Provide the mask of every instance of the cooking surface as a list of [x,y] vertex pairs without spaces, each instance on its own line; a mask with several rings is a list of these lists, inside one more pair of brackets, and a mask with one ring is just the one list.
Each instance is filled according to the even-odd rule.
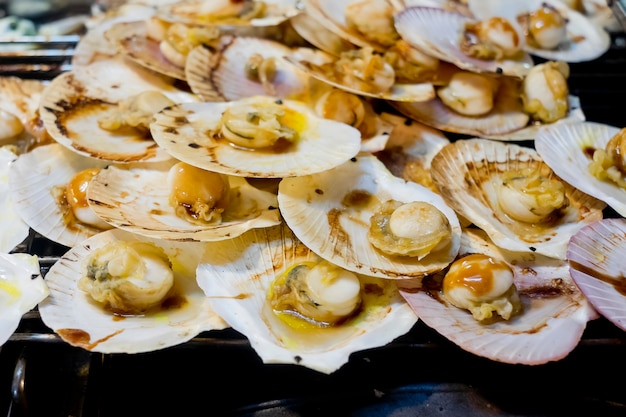
[[[583,415],[626,416],[626,395],[621,384],[612,382],[621,376],[611,374],[626,369],[626,334],[603,318],[590,322],[578,347],[563,360],[539,366],[509,365],[488,360],[463,351],[419,321],[409,333],[386,346],[353,354],[349,363],[330,375],[324,375],[303,367],[263,364],[244,337],[231,329],[203,333],[186,344],[150,353],[134,354],[100,354],[69,346],[42,323],[36,310],[24,316],[18,330],[0,350],[0,415],[57,416],[213,415],[268,416],[348,415],[363,416],[578,416]],[[620,103],[626,94],[626,36],[622,33],[613,36],[612,48],[598,61],[570,65],[570,93],[579,97],[587,120],[623,127],[623,107]],[[17,250],[39,255],[44,273],[67,249],[33,233]],[[47,76],[32,72],[24,75],[36,78]]]

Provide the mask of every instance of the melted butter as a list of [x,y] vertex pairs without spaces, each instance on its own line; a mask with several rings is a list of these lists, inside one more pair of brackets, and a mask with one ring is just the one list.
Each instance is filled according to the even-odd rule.
[[2,280],[0,280],[0,291],[7,293],[10,297],[14,298],[18,298],[20,297],[22,293],[19,287],[13,283]]

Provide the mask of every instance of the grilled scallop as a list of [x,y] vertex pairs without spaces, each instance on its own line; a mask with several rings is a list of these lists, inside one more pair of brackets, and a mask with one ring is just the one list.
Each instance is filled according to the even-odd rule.
[[562,1],[540,0],[533,0],[521,2],[510,3],[494,0],[471,0],[467,3],[474,16],[478,19],[487,19],[494,16],[500,16],[517,23],[523,30],[527,40],[524,46],[524,50],[531,54],[545,59],[569,62],[579,62],[588,61],[598,58],[610,48],[610,37],[608,33],[601,25],[594,22],[587,16],[567,6]]
[[175,158],[194,166],[230,175],[259,178],[278,178],[310,174],[327,170],[341,164],[358,153],[361,145],[361,133],[347,124],[318,117],[305,103],[292,100],[280,100],[274,97],[255,96],[235,101],[219,102],[185,103],[168,108],[155,115],[155,121],[150,128],[155,141]]
[[565,259],[568,241],[582,226],[602,218],[605,203],[590,196],[559,178],[534,150],[513,144],[485,139],[477,138],[457,141],[443,148],[431,161],[431,174],[434,182],[447,204],[463,217],[485,231],[497,246],[507,250],[540,254],[558,259]]
[[[333,169],[316,174],[283,179],[279,184],[278,203],[283,218],[299,239],[323,258],[350,271],[383,278],[398,279],[418,278],[439,271],[452,261],[458,250],[460,230],[459,220],[453,210],[445,204],[440,196],[426,187],[394,177],[377,158],[370,154],[363,153]],[[370,234],[374,234],[374,243],[370,242]]]
[[101,171],[94,179],[88,191],[89,204],[97,215],[116,227],[144,236],[171,240],[204,241],[227,239],[237,236],[252,228],[273,226],[280,222],[275,194],[255,188],[242,177],[224,175],[177,163],[167,167],[155,168],[131,168],[111,166]]
[[[89,209],[84,191],[89,182],[77,178],[78,174],[87,170],[98,170],[105,167],[107,163],[93,158],[86,157],[71,151],[59,144],[51,144],[36,148],[22,155],[11,165],[8,176],[11,195],[17,210],[24,222],[37,232],[54,242],[70,247],[74,246],[89,237],[102,231],[100,227],[102,220],[97,222],[98,218]],[[91,224],[80,221],[72,207],[72,201],[77,210],[87,212],[82,219],[93,220]],[[75,178],[75,184],[69,188],[75,190],[74,197],[69,199],[66,190]]]
[[589,301],[598,312],[622,330],[626,330],[624,283],[624,251],[626,243],[626,224],[624,218],[607,218],[584,227],[575,234],[570,241],[568,248],[568,257],[571,277]]
[[[151,119],[151,115],[162,107],[154,108],[156,103],[177,103],[198,101],[195,96],[174,86],[173,80],[148,70],[121,57],[98,61],[76,70],[63,73],[51,81],[42,94],[40,105],[41,118],[44,126],[52,137],[60,144],[79,154],[111,162],[127,163],[132,162],[153,162],[167,160],[172,157],[153,141],[146,126]],[[138,121],[144,121],[143,127],[129,121],[116,126],[111,120],[136,115]],[[152,94],[148,100],[138,100],[144,92]],[[102,127],[103,122],[107,122],[107,128]],[[155,103],[154,97],[160,99]]]
[[421,7],[416,6],[404,9],[395,16],[395,26],[402,39],[411,45],[429,55],[453,64],[462,69],[474,72],[500,74],[521,77],[525,76],[533,65],[533,59],[526,53],[521,52],[508,56],[483,58],[471,56],[461,47],[461,42],[466,26],[480,23],[477,19],[456,12],[445,10],[441,8]]
[[442,282],[449,269],[423,280],[420,286],[405,280],[399,283],[402,295],[426,324],[463,349],[476,355],[504,363],[534,365],[560,360],[568,355],[578,344],[588,322],[599,316],[570,277],[567,261],[554,259],[535,253],[509,251],[498,247],[480,229],[464,229],[458,260],[480,256],[491,258],[492,268],[470,266],[460,271],[460,276],[455,278],[456,282],[465,280],[467,287],[479,288],[478,279],[486,286],[479,291],[484,295],[492,290],[488,282],[501,279],[502,268],[510,271],[521,305],[520,309],[506,319],[496,316],[483,320],[477,320],[468,310],[454,306],[442,291]]
[[[51,267],[45,278],[50,290],[50,296],[38,306],[43,322],[68,343],[89,351],[107,353],[137,353],[157,350],[184,343],[203,331],[223,329],[229,326],[210,308],[208,301],[196,282],[196,269],[204,248],[201,242],[178,242],[146,238],[114,228],[93,236],[69,250]],[[148,295],[141,295],[142,280],[148,281],[158,279],[151,275],[156,270],[165,269],[165,275],[173,274],[173,284],[163,301],[139,314],[122,315],[113,312],[107,304],[96,301],[88,292],[79,288],[79,282],[85,274],[89,275],[87,263],[95,254],[105,259],[110,256],[101,251],[117,248],[127,255],[127,264],[122,263],[123,256],[115,261],[120,266],[98,275],[102,280],[115,279],[109,275],[126,277],[136,284],[127,288],[126,296],[147,299]],[[162,252],[170,264],[152,259],[146,264],[152,272],[146,272],[142,266],[145,260],[124,252],[125,245],[145,245],[155,247]]]
[[[353,273],[322,259],[300,241],[286,225],[282,224],[271,228],[252,230],[236,238],[220,242],[208,242],[203,257],[197,268],[197,279],[213,309],[234,329],[245,335],[264,363],[295,364],[327,374],[334,372],[347,362],[353,352],[385,345],[410,330],[418,318],[400,296],[394,281]],[[291,286],[296,290],[296,294],[288,291]]]
[[621,130],[617,127],[593,122],[578,122],[580,123],[557,124],[541,129],[535,139],[535,145],[538,153],[550,168],[565,181],[583,192],[603,201],[621,215],[626,217],[626,189],[615,182],[592,174],[591,168],[595,151],[605,151],[610,141]]
[[38,258],[33,255],[18,253],[12,254],[0,253],[0,347],[6,342],[16,330],[24,314],[36,307],[38,303],[45,299],[49,293],[48,287],[41,274]]

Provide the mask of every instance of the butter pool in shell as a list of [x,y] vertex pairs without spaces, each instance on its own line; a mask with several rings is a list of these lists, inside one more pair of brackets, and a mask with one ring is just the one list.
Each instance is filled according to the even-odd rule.
[[[361,153],[355,158],[331,170],[312,175],[283,179],[279,184],[278,203],[283,218],[299,239],[308,247],[323,258],[348,270],[381,278],[396,279],[420,278],[441,270],[453,260],[459,250],[461,227],[457,215],[444,201],[440,195],[421,185],[395,177],[373,154]],[[388,200],[395,200],[405,203],[419,201],[430,203],[442,212],[450,224],[452,238],[447,246],[426,256],[419,261],[417,257],[405,256],[387,256],[370,244],[367,236],[371,218],[376,212],[380,204]]]
[[[601,219],[606,204],[565,182],[556,175],[534,149],[520,146],[516,144],[480,138],[473,138],[454,142],[444,147],[433,159],[431,166],[431,174],[434,182],[447,204],[452,207],[457,213],[485,231],[498,247],[513,251],[535,253],[559,259],[565,259],[568,241],[584,225]],[[514,219],[504,212],[499,203],[498,191],[502,184],[504,172],[521,171],[526,169],[548,178],[554,178],[562,182],[569,205],[560,209],[559,215],[545,223],[528,223]]]
[[478,322],[469,311],[452,306],[440,293],[439,287],[409,286],[410,282],[400,282],[400,291],[423,322],[468,352],[499,362],[514,364],[539,365],[564,358],[576,347],[589,321],[598,317],[597,313],[569,276],[568,261],[554,259],[538,254],[510,251],[497,247],[481,229],[464,229],[459,257],[470,254],[484,254],[507,264],[513,270],[513,280],[522,301],[522,311],[508,320],[498,320],[487,323]]
[[626,268],[624,255],[626,248],[626,220],[622,218],[608,218],[585,226],[573,236],[568,247],[568,256],[571,277],[596,310],[619,328],[626,331],[626,296],[624,292],[625,281],[624,272]]
[[37,256],[21,253],[0,253],[0,347],[10,338],[17,328],[24,314],[36,307],[38,303],[48,296],[49,290],[41,274],[39,262]]
[[353,352],[383,346],[409,331],[417,321],[417,317],[400,295],[394,281],[358,275],[362,283],[378,287],[377,294],[356,317],[338,326],[319,329],[296,330],[286,324],[274,314],[267,299],[267,292],[274,279],[296,263],[316,261],[321,259],[300,241],[284,223],[271,228],[252,230],[236,238],[219,242],[208,242],[204,255],[197,268],[197,279],[212,307],[231,327],[245,335],[264,363],[300,365],[327,374],[334,372],[347,362]]
[[54,78],[43,92],[40,104],[40,112],[44,127],[58,143],[79,154],[111,162],[127,163],[132,162],[153,162],[171,159],[170,155],[153,141],[149,134],[136,129],[121,129],[113,131],[106,130],[100,127],[98,121],[118,111],[118,104],[123,100],[147,91],[158,91],[176,103],[197,101],[196,96],[175,86],[173,79],[146,69],[121,56],[93,62],[76,70],[66,72]]
[[303,117],[303,122],[298,129],[296,142],[281,150],[251,150],[233,146],[229,141],[215,137],[223,112],[229,108],[246,104],[272,105],[278,99],[267,96],[255,96],[234,101],[224,102],[211,102],[183,103],[165,109],[155,115],[155,119],[151,126],[152,135],[156,143],[177,159],[200,168],[230,175],[258,178],[279,178],[306,175],[331,169],[355,156],[359,152],[361,144],[361,135],[358,130],[346,124],[318,117],[305,103],[293,100],[281,100],[281,103]]
[[[54,331],[67,343],[93,352],[110,353],[137,353],[153,351],[184,343],[204,331],[223,329],[229,327],[211,308],[206,298],[196,282],[196,269],[204,248],[203,244],[198,242],[178,242],[147,238],[117,229],[113,229],[96,235],[70,249],[52,266],[46,275],[46,282],[50,289],[50,295],[39,306],[40,315],[44,323]],[[176,291],[185,301],[174,306],[141,316],[117,316],[97,304],[83,291],[78,288],[77,284],[82,274],[83,261],[94,251],[110,243],[129,241],[150,242],[162,248],[172,262]]]
[[92,179],[87,195],[89,204],[96,214],[108,223],[118,228],[145,236],[170,240],[189,241],[206,241],[226,239],[237,236],[252,228],[273,226],[280,222],[277,206],[276,195],[256,188],[248,183],[244,177],[229,176],[231,195],[231,202],[222,214],[222,221],[214,224],[197,225],[177,216],[174,208],[168,203],[172,191],[168,183],[169,167],[153,168],[132,168],[109,166]]

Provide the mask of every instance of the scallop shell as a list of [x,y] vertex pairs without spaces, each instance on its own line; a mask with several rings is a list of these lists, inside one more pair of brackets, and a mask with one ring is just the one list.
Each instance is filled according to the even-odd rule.
[[198,14],[198,9],[202,3],[212,1],[210,0],[182,0],[158,6],[156,15],[160,18],[166,21],[197,25],[215,25],[226,30],[235,31],[243,29],[249,29],[274,27],[279,25],[300,12],[300,7],[297,0],[262,0],[267,9],[264,16],[248,20],[241,20],[229,19],[222,21],[217,20],[211,21],[207,17]]
[[589,171],[589,165],[592,160],[588,150],[605,149],[608,142],[620,129],[616,127],[594,122],[579,122],[581,123],[561,124],[547,126],[539,131],[535,139],[535,146],[540,156],[551,168],[562,179],[583,192],[603,201],[622,216],[626,216],[626,190],[611,182],[601,180],[593,176]]
[[298,141],[295,145],[281,152],[259,152],[236,148],[226,141],[214,139],[213,135],[206,132],[214,129],[220,120],[222,112],[230,106],[248,102],[258,102],[273,103],[277,98],[256,96],[236,101],[222,102],[185,103],[165,109],[155,115],[155,119],[150,128],[155,141],[164,149],[177,159],[200,168],[236,176],[268,178],[277,178],[311,174],[330,169],[346,161],[358,153],[361,145],[360,132],[346,124],[321,118],[315,115],[306,104],[292,100],[281,100],[284,104],[307,117],[306,127],[300,132]]
[[435,92],[433,84],[428,82],[412,84],[395,83],[389,91],[374,93],[358,89],[341,83],[337,80],[328,77],[327,73],[319,66],[323,63],[331,62],[337,58],[318,50],[310,49],[302,47],[284,58],[291,63],[297,68],[315,78],[328,84],[354,94],[380,99],[392,101],[409,102],[421,102],[429,100],[435,97]]
[[[186,78],[191,90],[207,101],[222,101],[235,100],[256,95],[270,95],[288,99],[305,99],[309,89],[309,76],[285,61],[282,57],[291,53],[292,48],[273,40],[261,38],[224,36],[218,50],[212,49],[207,46],[200,46],[193,49],[188,56],[185,68]],[[266,59],[271,58],[275,59],[276,73],[271,83],[273,91],[268,91],[262,83],[249,78],[246,74],[246,63],[253,54],[259,54]]]
[[449,62],[463,69],[475,72],[486,73],[496,73],[519,77],[525,76],[533,65],[533,61],[529,54],[524,54],[523,58],[518,60],[507,59],[501,60],[482,60],[467,56],[459,47],[459,40],[466,23],[472,22],[476,20],[462,14],[438,8],[422,7],[410,7],[397,14],[395,18],[396,28],[401,37],[410,44],[426,53],[443,61]]
[[589,301],[598,312],[622,330],[626,330],[626,296],[624,292],[624,272],[626,268],[624,257],[626,249],[626,220],[622,218],[608,218],[585,226],[571,238],[568,250],[568,256],[571,277]]
[[20,155],[11,166],[8,175],[8,182],[15,208],[25,223],[38,233],[50,240],[65,246],[71,247],[102,231],[91,226],[65,220],[65,209],[61,206],[55,191],[64,189],[68,182],[79,172],[88,168],[102,168],[106,166],[106,162],[91,158],[85,157],[69,150],[57,143],[38,147],[27,153]]
[[150,38],[147,35],[147,25],[145,21],[134,21],[130,22],[120,22],[113,25],[104,34],[121,52],[125,56],[129,58],[138,64],[158,73],[181,80],[186,80],[185,72],[184,68],[178,66],[169,61],[162,53],[160,49],[160,42]]
[[18,157],[17,155],[6,148],[0,148],[0,231],[0,253],[7,253],[11,251],[28,237],[30,228],[28,224],[22,219],[22,212],[19,211],[14,199],[15,198],[9,184],[9,173],[14,162]]
[[[153,351],[184,343],[204,331],[223,329],[229,327],[213,310],[201,289],[197,286],[195,271],[204,250],[203,244],[196,242],[177,242],[146,238],[117,229],[113,229],[101,233],[90,238],[66,252],[50,269],[46,275],[46,280],[51,294],[38,306],[42,321],[68,343],[92,352],[111,353],[137,353]],[[89,296],[77,287],[77,283],[82,275],[82,263],[91,252],[112,242],[136,240],[151,242],[163,248],[172,261],[176,288],[180,291],[185,300],[180,306],[161,311],[157,314],[147,314],[143,316],[115,316],[91,300]]]
[[190,241],[207,241],[233,238],[252,228],[267,227],[278,224],[280,220],[277,208],[276,195],[253,187],[242,177],[229,176],[230,188],[237,195],[223,214],[223,222],[212,225],[195,225],[177,216],[174,209],[169,203],[169,199],[171,191],[168,185],[168,169],[130,168],[110,166],[94,177],[88,190],[88,199],[90,206],[98,216],[115,227],[144,236],[171,240]]
[[[494,108],[487,115],[478,117],[466,116],[453,111],[438,98],[425,102],[408,103],[396,102],[392,104],[399,112],[413,119],[425,124],[448,132],[504,141],[516,141],[533,140],[541,127],[548,124],[530,122],[530,118],[523,110],[521,102],[517,96],[502,93],[497,95],[494,101]],[[555,123],[561,123],[582,121],[586,119],[577,96],[568,95],[569,108],[567,116]]]
[[328,29],[309,14],[305,12],[292,17],[289,21],[294,30],[304,39],[314,46],[327,53],[338,56],[343,52],[351,49],[355,49],[358,47],[333,31]]
[[[392,175],[376,157],[363,152],[355,158],[333,169],[313,175],[282,179],[279,185],[278,201],[281,213],[285,221],[302,242],[323,258],[348,270],[380,278],[399,279],[418,278],[441,270],[453,260],[459,249],[461,228],[457,216],[438,194],[416,183],[405,181]],[[387,257],[372,246],[367,237],[371,216],[376,212],[377,204],[351,206],[345,203],[355,192],[372,197],[372,203],[383,202],[392,199],[403,202],[424,201],[436,206],[447,218],[452,228],[452,242],[443,250],[429,255],[419,260],[414,257]]]
[[379,287],[383,299],[390,300],[363,310],[355,320],[351,320],[338,327],[302,332],[290,328],[274,315],[267,302],[267,291],[274,279],[295,263],[320,260],[315,254],[298,240],[284,224],[272,228],[252,230],[237,238],[220,242],[208,242],[204,255],[197,269],[198,283],[210,301],[213,308],[234,329],[245,335],[264,363],[279,363],[299,365],[327,374],[334,372],[347,362],[353,352],[385,345],[410,330],[417,321],[417,317],[398,293],[395,282],[359,275],[361,282]]
[[563,210],[562,215],[552,223],[545,225],[523,223],[512,219],[503,212],[498,203],[497,190],[503,171],[531,168],[545,176],[552,177],[556,175],[533,149],[519,146],[514,144],[478,138],[463,140],[459,140],[443,148],[433,159],[431,166],[431,173],[433,180],[446,202],[458,213],[485,231],[497,246],[510,251],[529,252],[559,259],[565,259],[568,242],[571,236],[586,224],[601,219],[606,204],[565,183],[565,194],[569,201],[569,206]]
[[598,315],[571,279],[566,261],[553,259],[537,254],[507,251],[499,248],[490,241],[486,234],[478,229],[465,229],[462,238],[462,243],[459,255],[482,253],[507,263],[514,273],[514,282],[519,292],[524,311],[507,321],[502,320],[487,324],[478,322],[468,311],[454,307],[441,297],[433,296],[431,290],[402,287],[405,282],[400,282],[401,293],[423,322],[465,350],[479,356],[500,362],[514,364],[537,365],[559,360],[567,356],[578,344],[589,320],[596,319]]
[[0,347],[8,340],[18,327],[23,315],[36,307],[38,303],[45,299],[50,292],[41,274],[39,262],[37,256],[20,253],[9,254],[0,252]]
[[474,16],[481,20],[494,16],[502,16],[513,22],[517,22],[517,16],[539,9],[544,3],[556,8],[567,21],[566,26],[568,39],[553,50],[537,48],[527,43],[523,48],[529,53],[547,60],[571,62],[581,62],[593,60],[601,56],[610,48],[611,40],[607,31],[600,25],[595,23],[585,15],[570,8],[558,0],[532,0],[521,2],[504,2],[497,0],[469,0],[468,5]]
[[40,105],[41,118],[44,126],[52,137],[60,144],[77,153],[106,161],[124,163],[141,161],[146,162],[162,161],[172,157],[158,146],[154,141],[135,130],[126,130],[113,132],[102,129],[98,124],[99,119],[117,110],[117,103],[124,99],[146,91],[159,91],[176,103],[197,101],[196,96],[175,87],[172,79],[153,72],[120,57],[107,60],[97,61],[87,66],[66,72],[54,78],[43,92]]

